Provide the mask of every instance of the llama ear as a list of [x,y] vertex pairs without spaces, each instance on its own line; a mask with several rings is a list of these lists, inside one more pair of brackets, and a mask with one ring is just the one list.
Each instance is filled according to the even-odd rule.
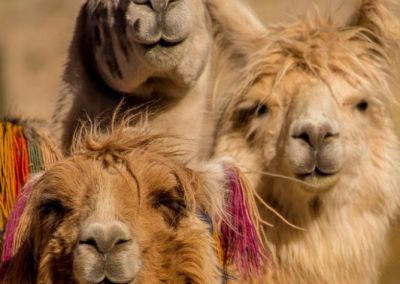
[[371,40],[385,48],[395,43],[400,40],[400,23],[388,8],[385,0],[359,0],[360,5],[358,9],[350,19],[348,26],[353,27],[359,27],[371,32],[364,34],[368,37],[365,39]]
[[212,20],[212,24],[215,38],[218,45],[220,46],[224,53],[228,50],[234,56],[245,56],[255,50],[260,45],[260,41],[263,37],[266,30],[264,26],[251,10],[250,8],[238,0],[226,1],[228,0],[206,0],[205,2]]
[[42,173],[40,173],[30,177],[16,203],[7,224],[6,233],[2,254],[2,258],[0,268],[0,283],[18,283],[27,284],[36,282],[36,271],[37,265],[35,263],[37,259],[35,254],[34,229],[36,225],[35,218],[36,214],[33,214],[33,206],[28,205],[28,201],[33,197],[37,180],[41,177]]

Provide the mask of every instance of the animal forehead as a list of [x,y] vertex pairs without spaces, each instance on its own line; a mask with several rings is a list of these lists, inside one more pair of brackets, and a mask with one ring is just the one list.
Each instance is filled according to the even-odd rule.
[[307,97],[324,103],[331,102],[335,102],[341,104],[354,97],[360,97],[361,94],[371,96],[367,86],[359,84],[344,79],[339,75],[332,73],[322,77],[318,77],[299,70],[293,70],[282,79],[278,84],[274,85],[275,76],[264,76],[256,80],[250,90],[246,95],[247,99],[267,102],[271,106],[288,106],[291,102],[296,101],[303,103],[307,103]]

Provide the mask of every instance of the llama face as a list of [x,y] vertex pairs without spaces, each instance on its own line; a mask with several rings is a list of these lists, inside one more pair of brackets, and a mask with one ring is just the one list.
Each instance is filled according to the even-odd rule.
[[[113,166],[105,167],[104,162],[90,158],[75,157],[60,163],[45,173],[35,185],[27,208],[30,227],[27,240],[21,247],[19,254],[27,253],[37,261],[37,275],[32,278],[44,283],[216,283],[221,281],[210,228],[199,212],[206,212],[201,200],[204,193],[195,181],[199,178],[192,170],[178,166],[167,159],[154,155],[145,155],[142,150],[132,153],[134,160],[128,167],[118,163]],[[12,261],[18,262],[18,255]],[[30,244],[34,248],[27,248]]]
[[[131,93],[144,83],[146,74],[155,72],[154,78],[164,77],[165,71],[179,78],[165,78],[165,82],[178,80],[181,84],[185,86],[194,82],[202,71],[208,59],[208,54],[210,43],[210,37],[207,25],[206,13],[201,0],[190,1],[184,0],[175,1],[161,0],[138,0],[132,1],[128,0],[110,1],[106,0],[98,1],[91,0],[87,2],[86,10],[88,14],[87,27],[92,52],[94,51],[98,71],[109,86],[120,92]],[[143,77],[142,81],[137,79]]]
[[[294,71],[285,77],[276,88],[272,88],[272,78],[267,76],[256,81],[246,94],[237,99],[229,120],[225,127],[231,130],[220,137],[217,152],[232,151],[243,166],[250,170],[264,169],[302,181],[300,189],[315,193],[322,192],[332,187],[342,177],[342,172],[355,174],[354,169],[363,165],[364,169],[373,168],[373,160],[377,158],[379,149],[385,149],[385,137],[394,137],[393,127],[385,107],[384,96],[371,86],[367,88],[350,83],[339,76],[331,75],[329,81],[324,81],[298,71]],[[228,145],[241,145],[240,150],[231,149]]]

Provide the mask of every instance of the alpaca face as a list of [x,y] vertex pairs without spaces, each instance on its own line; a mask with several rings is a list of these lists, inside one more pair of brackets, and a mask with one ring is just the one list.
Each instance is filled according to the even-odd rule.
[[[195,196],[202,193],[199,187],[191,183],[199,177],[190,169],[178,166],[165,158],[148,156],[139,151],[131,154],[135,157],[129,168],[117,163],[113,166],[105,167],[103,161],[75,157],[60,163],[45,173],[35,185],[27,207],[29,212],[31,228],[27,242],[34,247],[27,250],[37,262],[37,281],[47,283],[219,283],[221,279],[218,270],[218,265],[209,224],[204,222],[199,212],[205,212],[201,202]],[[19,253],[23,253],[25,248],[23,244]]]
[[190,1],[186,0],[173,1],[165,0],[123,0],[115,1],[103,0],[99,1],[89,0],[86,7],[88,15],[88,33],[95,56],[96,64],[99,72],[108,85],[119,92],[131,93],[137,90],[138,86],[144,83],[145,78],[141,81],[142,77],[148,73],[155,73],[154,78],[163,77],[165,72],[169,72],[165,82],[172,81],[185,85],[193,83],[201,73],[208,59],[208,54],[210,43],[210,37],[207,25],[206,13],[201,0]]
[[[250,170],[263,169],[303,181],[298,188],[303,191],[318,193],[333,187],[344,174],[352,173],[356,179],[355,168],[370,169],[374,167],[373,162],[378,156],[377,149],[385,150],[385,137],[394,137],[393,127],[381,95],[378,91],[351,84],[340,77],[332,75],[329,81],[323,81],[301,72],[292,71],[280,84],[277,88],[271,88],[272,77],[259,78],[247,93],[236,100],[229,121],[226,125],[226,133],[219,138],[218,152],[233,152],[241,164]],[[230,145],[236,145],[233,150]]]

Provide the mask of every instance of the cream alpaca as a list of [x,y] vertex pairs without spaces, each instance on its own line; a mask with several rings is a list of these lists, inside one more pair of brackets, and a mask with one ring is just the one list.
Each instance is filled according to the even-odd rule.
[[[218,118],[214,155],[233,155],[249,174],[263,201],[271,205],[292,223],[305,229],[298,230],[286,225],[268,210],[261,209],[263,217],[275,227],[266,230],[267,242],[273,253],[277,267],[266,275],[267,283],[376,283],[379,275],[379,269],[385,254],[386,242],[391,222],[400,209],[400,149],[389,110],[394,98],[389,87],[395,70],[392,64],[399,28],[398,23],[380,0],[365,0],[347,26],[341,27],[320,18],[305,20],[293,25],[270,28],[267,33],[259,33],[256,29],[244,28],[222,8],[228,4],[223,0],[209,3],[215,26],[221,21],[219,39],[231,48],[230,57],[237,60],[236,70],[233,61],[225,61],[219,66],[227,71],[223,80],[219,80],[215,100],[216,109],[222,109]],[[236,94],[232,100],[226,100],[226,94]]]

